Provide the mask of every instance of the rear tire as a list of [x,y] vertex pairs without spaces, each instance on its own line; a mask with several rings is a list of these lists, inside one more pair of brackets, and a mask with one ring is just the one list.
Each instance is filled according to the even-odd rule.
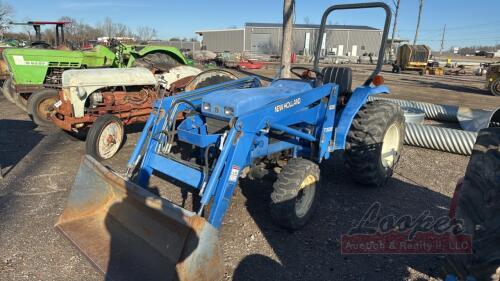
[[11,78],[8,78],[8,79],[4,81],[2,88],[2,92],[6,99],[12,103],[14,103],[14,101],[11,90]]
[[359,183],[375,187],[382,186],[391,176],[401,154],[405,133],[404,112],[398,105],[381,101],[372,101],[365,104],[356,115],[353,121],[346,140],[346,165],[352,176]]
[[28,114],[34,123],[35,123],[39,126],[50,126],[54,125],[50,117],[51,114],[54,110],[54,105],[59,99],[58,93],[56,89],[42,89],[42,90],[32,93],[28,100],[27,104],[27,108]]
[[496,80],[491,83],[490,88],[491,93],[496,96],[500,96],[500,78],[497,78]]
[[238,79],[238,77],[231,72],[224,70],[215,69],[211,70],[208,70],[200,73],[188,83],[185,88],[186,91],[190,91],[222,83]]
[[161,72],[165,72],[174,67],[182,64],[168,54],[162,53],[149,53],[142,57],[138,58],[133,62],[134,66],[144,67],[150,69],[157,69],[161,71]]
[[463,220],[465,233],[472,235],[473,255],[456,255],[447,257],[447,270],[465,280],[468,275],[472,275],[477,280],[499,280],[500,276],[500,234],[500,138],[500,128],[488,128],[480,131],[466,171],[464,180],[458,196],[458,203],[456,211],[456,218]]
[[86,153],[90,155],[99,161],[111,158],[119,151],[124,141],[124,126],[122,120],[112,115],[108,114],[99,117],[94,124],[90,128],[86,140]]
[[270,213],[273,220],[280,226],[293,230],[299,229],[307,223],[314,212],[318,203],[320,172],[318,165],[308,160],[299,158],[295,158],[290,160],[283,168],[273,186],[273,191],[271,195]]

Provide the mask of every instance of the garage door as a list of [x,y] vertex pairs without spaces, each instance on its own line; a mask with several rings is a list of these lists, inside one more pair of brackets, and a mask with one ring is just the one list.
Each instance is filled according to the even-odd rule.
[[268,33],[252,33],[251,36],[251,52],[254,53],[269,53],[271,50],[271,35]]

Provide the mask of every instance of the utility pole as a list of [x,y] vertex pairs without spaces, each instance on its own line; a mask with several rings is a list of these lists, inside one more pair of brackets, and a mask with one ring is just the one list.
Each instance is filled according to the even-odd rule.
[[395,8],[394,21],[391,39],[390,48],[389,47],[390,53],[390,59],[392,62],[394,53],[393,51],[393,48],[395,35],[397,31],[397,26],[398,16],[400,4],[400,0],[397,0],[396,2],[393,0],[394,5],[395,3]]
[[442,51],[444,47],[444,41],[446,28],[446,24],[445,24],[443,29],[441,41],[440,50],[440,56],[442,53]]
[[419,30],[421,17],[422,10],[423,8],[424,0],[419,0],[419,9],[417,23],[413,45],[416,45],[418,37]]
[[281,78],[291,78],[290,68],[291,66],[292,41],[293,29],[293,20],[295,1],[293,0],[284,0],[283,17],[283,32],[282,39],[281,62]]

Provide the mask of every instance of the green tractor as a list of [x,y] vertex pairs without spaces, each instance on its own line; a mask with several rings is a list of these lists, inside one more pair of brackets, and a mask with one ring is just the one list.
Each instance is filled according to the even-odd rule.
[[188,61],[177,48],[167,46],[145,45],[130,45],[124,44],[112,39],[108,46],[98,45],[90,50],[77,51],[69,50],[25,48],[11,48],[3,50],[3,56],[11,76],[3,83],[3,93],[6,98],[27,112],[33,120],[39,125],[47,124],[53,105],[58,99],[58,91],[61,87],[61,79],[63,71],[70,69],[79,69],[113,67],[119,68],[139,66],[148,68],[155,73],[163,73],[176,66],[187,65]]

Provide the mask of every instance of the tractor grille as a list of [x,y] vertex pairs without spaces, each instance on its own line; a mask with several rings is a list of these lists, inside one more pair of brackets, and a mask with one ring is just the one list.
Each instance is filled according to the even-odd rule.
[[53,67],[70,68],[79,68],[81,64],[78,62],[49,62],[49,67]]

